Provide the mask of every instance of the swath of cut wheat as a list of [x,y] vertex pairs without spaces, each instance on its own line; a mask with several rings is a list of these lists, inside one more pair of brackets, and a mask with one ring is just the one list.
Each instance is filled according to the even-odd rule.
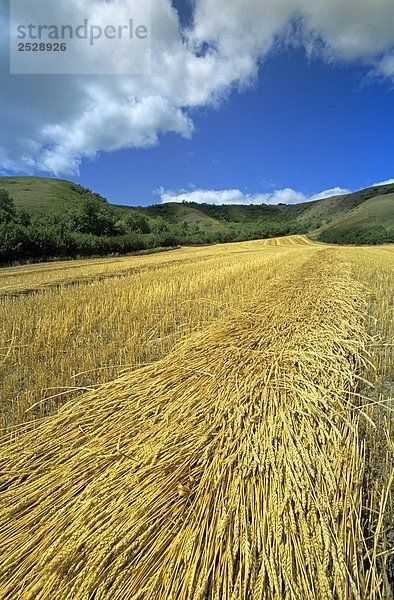
[[[0,438],[16,434],[16,426],[53,413],[66,401],[72,399],[104,382],[112,380],[125,371],[157,360],[170,351],[176,343],[215,320],[242,306],[247,296],[258,292],[272,276],[290,263],[296,265],[306,260],[309,254],[318,251],[318,247],[303,245],[297,237],[282,246],[266,246],[265,241],[223,245],[207,248],[187,248],[156,255],[64,263],[22,266],[0,270],[0,289],[4,295],[0,303]],[[120,277],[119,266],[125,271]]]
[[[0,598],[69,599],[73,598],[185,600],[308,599],[391,598],[388,565],[391,549],[385,519],[393,476],[390,414],[383,405],[375,412],[360,394],[361,375],[371,369],[363,288],[352,278],[350,266],[343,263],[341,252],[328,249],[314,253],[267,280],[263,288],[219,321],[184,339],[167,355],[151,365],[133,371],[81,397],[1,449],[0,552],[3,557],[0,578]],[[376,431],[385,433],[375,457]]]

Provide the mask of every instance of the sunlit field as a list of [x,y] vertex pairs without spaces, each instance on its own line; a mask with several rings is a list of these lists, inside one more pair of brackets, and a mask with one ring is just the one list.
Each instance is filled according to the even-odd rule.
[[271,246],[261,253],[265,245],[274,241],[230,244],[204,248],[187,248],[149,256],[30,265],[0,270],[0,321],[2,329],[1,427],[2,433],[19,424],[51,413],[68,398],[73,397],[103,382],[112,380],[126,369],[134,368],[161,358],[180,340],[217,319],[242,307],[247,296],[258,295],[265,284],[288,260],[289,254],[296,263],[303,263],[313,246],[297,251],[291,245],[300,244],[302,237],[286,239],[286,246]]
[[394,357],[394,247],[344,247],[313,243],[301,235],[285,238],[173,250],[161,254],[0,268],[1,385],[0,518],[0,599],[227,600],[391,599],[394,579],[393,429]]

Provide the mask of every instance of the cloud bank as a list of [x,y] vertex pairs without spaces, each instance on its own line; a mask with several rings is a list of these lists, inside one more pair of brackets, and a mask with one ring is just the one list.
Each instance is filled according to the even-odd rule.
[[374,183],[372,187],[376,186],[392,184],[394,183],[394,178],[391,178],[386,180]]
[[[188,138],[193,134],[192,108],[204,106],[215,106],[234,88],[242,89],[252,84],[257,75],[259,65],[275,44],[295,44],[304,48],[307,53],[327,61],[358,61],[368,65],[373,76],[394,79],[394,0],[285,0],[195,0],[193,20],[189,28],[181,30],[178,14],[168,0],[152,0],[152,76],[96,76],[92,77],[74,76],[9,76],[7,41],[8,19],[4,5],[0,8],[0,111],[1,118],[0,169],[18,172],[46,171],[58,175],[76,175],[82,158],[93,158],[101,151],[109,152],[126,148],[148,148],[158,143],[161,135],[169,131]],[[89,5],[89,14],[93,21],[95,9],[99,13],[103,6],[101,0],[58,0],[59,11],[64,8],[83,18]],[[112,0],[105,5],[109,20],[125,10],[128,0]],[[297,192],[283,190],[285,198]],[[114,65],[120,57],[113,56]]]
[[244,205],[257,204],[268,204],[275,205],[280,203],[287,204],[296,204],[326,198],[332,196],[351,193],[348,189],[337,187],[309,196],[289,188],[282,189],[267,193],[245,194],[238,189],[218,190],[195,189],[191,190],[181,190],[177,191],[160,188],[156,193],[160,195],[161,203],[176,202],[194,202],[200,204],[205,203],[218,205],[227,204],[240,204]]

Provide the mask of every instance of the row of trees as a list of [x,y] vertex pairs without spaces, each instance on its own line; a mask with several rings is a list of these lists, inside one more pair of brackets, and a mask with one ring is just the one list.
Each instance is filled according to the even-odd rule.
[[340,244],[369,245],[374,245],[394,243],[394,227],[386,227],[379,225],[372,225],[370,226],[334,227],[328,229],[320,234],[318,239],[324,242]]
[[275,237],[296,234],[300,234],[307,233],[309,230],[308,224],[292,220],[261,219],[253,222],[230,222],[228,226],[233,235],[233,239],[236,241],[250,240],[255,239]]
[[[130,253],[154,248],[238,241],[304,233],[320,226],[317,222],[299,222],[294,219],[285,218],[273,210],[263,218],[235,221],[225,221],[225,228],[209,231],[201,229],[198,225],[171,220],[171,215],[165,208],[161,211],[153,209],[145,211],[117,209],[100,196],[78,186],[79,202],[67,204],[63,210],[53,211],[45,215],[31,215],[25,211],[17,208],[7,190],[0,188],[0,262],[4,264],[24,260],[43,260],[51,258],[68,258]],[[394,242],[394,230],[377,226],[366,228],[332,228],[321,234],[320,240],[332,243],[374,244]]]
[[306,228],[295,221],[277,221],[270,219],[243,223],[230,222],[226,223],[226,229],[215,231],[202,231],[198,225],[181,222],[172,222],[164,212],[162,216],[154,211],[143,214],[137,210],[120,211],[99,196],[82,189],[80,202],[68,205],[61,211],[52,211],[45,215],[32,215],[21,209],[17,209],[8,191],[0,188],[0,262],[5,263],[31,259],[35,260],[115,254],[125,254],[152,248],[237,241],[305,232]]
[[70,207],[61,213],[55,212],[39,216],[31,216],[26,211],[18,209],[7,191],[0,189],[0,262],[7,263],[17,260],[59,258],[84,256],[103,255],[115,253],[122,254],[155,247],[176,245],[176,239],[159,219],[149,221],[137,213],[130,213],[118,220],[110,205],[92,196],[83,197],[77,207]]

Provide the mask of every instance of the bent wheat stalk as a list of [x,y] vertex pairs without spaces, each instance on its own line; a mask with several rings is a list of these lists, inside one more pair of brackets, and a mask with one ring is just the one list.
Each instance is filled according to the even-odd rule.
[[0,543],[2,560],[0,599],[46,599],[176,600],[323,599],[387,598],[389,593],[384,576],[385,541],[378,510],[388,491],[378,492],[370,475],[374,459],[368,452],[365,429],[374,426],[364,420],[357,393],[358,371],[363,368],[367,338],[363,323],[361,290],[351,279],[345,264],[338,266],[339,276],[332,272],[332,249],[315,256],[288,279],[275,278],[244,310],[187,339],[164,359],[116,380],[65,406],[58,414],[45,420],[36,431],[21,436],[13,445],[4,446],[0,463],[2,476]]

